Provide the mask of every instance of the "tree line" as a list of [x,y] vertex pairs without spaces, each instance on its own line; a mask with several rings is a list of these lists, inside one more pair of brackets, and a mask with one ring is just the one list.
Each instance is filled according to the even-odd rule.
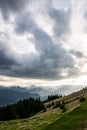
[[48,95],[47,99],[43,102],[46,102],[51,101],[62,97],[62,95]]
[[1,107],[0,108],[0,121],[10,120],[15,119],[22,118],[26,118],[32,116],[38,112],[44,109],[44,103],[39,99],[41,98],[35,98],[37,99],[31,98],[29,99],[25,99],[22,101],[20,101],[16,103]]

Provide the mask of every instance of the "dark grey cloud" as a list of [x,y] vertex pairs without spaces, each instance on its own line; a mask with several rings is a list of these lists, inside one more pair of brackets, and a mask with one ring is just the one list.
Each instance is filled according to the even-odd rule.
[[14,60],[10,59],[4,52],[4,50],[0,50],[0,68],[5,69],[9,69],[7,68],[14,64]]
[[78,58],[84,58],[85,57],[81,51],[75,50],[70,50],[70,53],[77,57]]
[[[25,65],[26,66],[21,66],[23,67],[22,69],[23,71],[20,70],[20,73],[23,73],[24,76],[28,75],[29,77],[42,78],[62,78],[61,73],[62,69],[67,69],[65,68],[71,69],[69,68],[74,68],[75,62],[73,56],[62,47],[60,43],[55,44],[51,37],[39,27],[37,25],[34,21],[30,15],[26,14],[22,15],[21,14],[20,20],[18,17],[16,20],[16,24],[15,29],[16,33],[21,35],[25,33],[26,32],[32,33],[34,36],[34,43],[36,50],[39,54],[39,56],[34,56],[36,55],[31,56],[31,59],[30,56],[22,59],[28,59],[26,60],[30,62]],[[25,63],[27,62],[25,61],[24,61]],[[19,70],[18,67],[17,70]]]
[[87,10],[84,14],[84,18],[87,19]]
[[53,28],[54,32],[54,36],[55,36],[59,38],[61,38],[61,36],[65,35],[65,34],[70,32],[70,23],[71,11],[69,8],[66,12],[65,10],[60,10],[53,8],[51,5],[48,11],[49,15],[54,21],[54,27]]
[[84,16],[83,16],[86,22],[85,25],[84,29],[84,33],[87,33],[87,9],[84,13]]
[[0,75],[7,75],[7,76],[12,74],[12,67],[17,65],[17,63],[15,59],[12,55],[11,50],[10,52],[11,48],[9,48],[9,44],[8,46],[6,45],[5,47],[5,42],[4,44],[1,40],[0,42]]
[[33,21],[30,13],[28,12],[23,13],[25,14],[20,14],[20,17],[18,16],[15,21],[15,30],[17,34],[24,34],[25,32],[29,32],[33,33],[36,27],[35,23]]
[[[32,13],[28,12],[30,11],[21,13],[20,12],[26,5],[24,0],[12,1],[14,0],[4,0],[4,3],[3,5],[3,1],[1,1],[0,6],[5,20],[6,19],[9,17],[9,13],[12,11],[13,12],[18,12],[16,18],[15,16],[14,30],[17,35],[23,35],[26,33],[30,33],[34,35],[33,43],[37,52],[37,54],[32,53],[28,55],[28,54],[22,55],[24,54],[15,54],[15,52],[9,52],[9,54],[8,56],[5,50],[5,47],[2,49],[0,51],[1,56],[0,61],[1,63],[0,68],[1,72],[0,74],[5,75],[9,75],[15,77],[27,77],[31,78],[48,79],[55,79],[64,78],[62,74],[64,70],[68,69],[67,70],[67,76],[65,77],[72,75],[72,74],[76,75],[79,73],[78,68],[74,67],[76,66],[76,62],[74,58],[73,57],[73,53],[70,52],[62,47],[62,44],[58,42],[58,41],[62,40],[62,36],[69,32],[69,28],[70,16],[69,12],[67,12],[63,10],[57,10],[50,6],[47,12],[49,16],[55,23],[53,26],[54,37],[57,37],[59,40],[55,43],[54,39],[48,34],[38,26],[34,19],[32,15]],[[7,6],[4,10],[4,4],[7,4]],[[11,53],[13,53],[14,57],[15,58],[11,57]],[[7,68],[7,69],[4,68],[8,67]],[[6,12],[7,14],[4,13]],[[21,8],[20,6],[21,4]]]
[[27,3],[28,5],[29,0],[24,1],[26,0],[0,0],[0,8],[2,12],[3,17],[6,21],[8,19],[11,13],[20,13],[24,12],[24,10],[26,6]]
[[0,44],[0,70],[1,68],[4,69],[8,69],[11,65],[15,64],[15,61],[11,58],[8,56],[7,49],[4,45],[4,43]]

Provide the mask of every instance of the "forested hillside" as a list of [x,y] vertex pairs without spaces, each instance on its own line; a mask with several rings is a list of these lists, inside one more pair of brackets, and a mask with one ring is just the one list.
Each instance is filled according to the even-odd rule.
[[0,107],[0,120],[2,121],[15,119],[20,118],[25,118],[35,115],[35,113],[39,112],[44,109],[44,105],[42,101],[40,101],[40,98],[35,98],[37,99],[31,98],[27,99],[22,100],[24,101],[20,101],[16,103],[2,107]]

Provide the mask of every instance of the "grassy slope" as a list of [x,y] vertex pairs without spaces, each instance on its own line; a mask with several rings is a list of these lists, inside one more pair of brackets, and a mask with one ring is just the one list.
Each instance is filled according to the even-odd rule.
[[64,115],[59,119],[54,122],[43,129],[44,130],[84,130],[84,128],[87,128],[87,100],[80,105],[82,106],[80,106],[69,113],[68,113]]
[[[87,100],[81,104],[81,106],[75,109],[74,108],[78,106],[79,104],[80,106],[80,104],[79,100],[75,100],[73,101],[68,104],[67,105],[67,113],[62,114],[59,108],[53,109],[51,109],[44,113],[39,114],[33,117],[25,119],[8,121],[2,122],[0,122],[0,130],[82,130],[87,127]],[[65,99],[67,99],[72,100],[70,99],[75,98],[79,96],[80,95],[81,95],[86,92],[86,93],[87,95],[87,91],[86,91],[85,90],[81,92],[81,94],[76,93],[73,95],[67,96],[63,98]]]
[[60,119],[61,113],[60,115],[60,110],[56,109],[57,110],[52,110],[48,112],[40,114],[30,118],[18,120],[14,120],[10,121],[0,122],[0,130],[39,130],[43,128],[43,127],[48,125],[52,123],[58,119],[59,117]]
[[[44,113],[42,113],[30,118],[18,120],[14,120],[10,121],[0,122],[0,130],[22,130],[20,129],[25,130],[41,130],[45,127],[51,124],[60,118],[61,118],[62,114],[60,109],[58,108],[54,109],[52,109]],[[72,111],[70,110],[74,109],[74,107],[79,105],[79,102],[77,101],[75,101],[67,105],[68,109],[67,112]]]

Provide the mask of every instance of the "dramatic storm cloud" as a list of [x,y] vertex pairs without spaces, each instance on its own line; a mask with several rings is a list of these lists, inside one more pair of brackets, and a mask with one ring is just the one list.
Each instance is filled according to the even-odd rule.
[[5,20],[9,18],[10,15],[13,11],[13,13],[17,13],[20,12],[20,13],[24,11],[24,9],[26,6],[26,5],[29,1],[30,0],[26,0],[26,3],[25,0],[20,0],[22,1],[18,0],[13,1],[15,0],[0,0],[0,5],[3,17]]
[[0,32],[0,75],[3,76],[10,76],[18,78],[24,78],[42,80],[57,80],[64,79],[75,78],[79,77],[83,75],[84,66],[86,66],[86,60],[87,56],[86,49],[87,49],[86,45],[87,41],[86,38],[87,32],[86,34],[87,23],[86,25],[87,19],[86,0],[83,2],[71,0],[66,2],[63,0],[36,0],[38,1],[32,0],[0,0],[0,27],[1,25]]

